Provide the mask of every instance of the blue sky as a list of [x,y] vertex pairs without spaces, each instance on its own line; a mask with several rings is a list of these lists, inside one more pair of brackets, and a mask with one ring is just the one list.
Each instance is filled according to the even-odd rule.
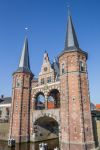
[[[42,62],[43,56],[44,51],[47,50],[49,54],[51,61],[56,56],[63,50],[65,38],[67,21],[67,6],[68,0],[10,0],[0,0],[0,95],[3,94],[6,96],[11,96],[12,90],[12,73],[17,69],[25,35],[26,34],[24,28],[27,27],[29,28],[28,35],[31,66],[31,69],[36,76],[37,76],[40,70]],[[81,48],[89,53],[88,66],[89,81],[90,89],[91,100],[95,103],[100,103],[100,46],[100,0],[70,0],[71,12],[78,39]]]

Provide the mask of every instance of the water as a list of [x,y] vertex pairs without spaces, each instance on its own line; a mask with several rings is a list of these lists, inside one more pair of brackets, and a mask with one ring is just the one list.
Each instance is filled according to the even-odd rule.
[[[16,146],[12,148],[8,147],[7,143],[8,144],[9,143],[0,141],[0,150],[39,150],[39,143],[41,142],[34,143],[30,143],[16,144]],[[44,141],[44,143],[48,143],[49,150],[54,150],[55,147],[59,147],[59,140],[58,139],[54,139],[52,140]]]

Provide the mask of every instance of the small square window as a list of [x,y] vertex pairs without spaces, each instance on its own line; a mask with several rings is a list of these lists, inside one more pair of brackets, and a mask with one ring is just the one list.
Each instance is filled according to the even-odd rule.
[[51,81],[51,77],[48,77],[47,79],[47,83],[50,83]]
[[20,79],[16,79],[16,87],[21,87],[22,84]]
[[41,84],[44,84],[44,78],[41,79]]
[[86,69],[85,62],[84,64],[81,60],[80,62],[80,71],[82,72],[86,71]]
[[64,64],[62,64],[62,74],[66,73],[65,72],[64,68],[65,68]]

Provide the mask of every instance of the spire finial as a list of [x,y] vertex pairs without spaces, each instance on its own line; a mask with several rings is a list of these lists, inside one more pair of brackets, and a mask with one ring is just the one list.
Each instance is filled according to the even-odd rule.
[[67,3],[68,16],[72,15],[71,14],[71,7],[70,0],[68,0]]
[[28,27],[25,27],[25,32],[27,35],[28,29]]
[[29,56],[28,43],[28,39],[26,35],[25,38],[25,39],[23,47],[21,56],[18,68],[17,72],[31,72],[30,69],[30,65]]
[[44,53],[48,53],[47,52],[46,48]]
[[70,8],[71,8],[69,2],[67,5],[68,13],[68,15],[69,17],[71,13]]
[[29,28],[27,27],[24,28],[25,32],[25,40],[28,36]]
[[68,19],[67,30],[65,42],[65,46],[64,50],[66,50],[74,48],[79,48],[79,46],[76,34],[72,20],[70,9],[70,5],[69,4],[67,5],[68,11]]

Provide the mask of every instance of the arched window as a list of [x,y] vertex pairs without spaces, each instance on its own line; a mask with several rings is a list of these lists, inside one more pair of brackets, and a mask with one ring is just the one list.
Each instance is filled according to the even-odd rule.
[[36,97],[35,108],[37,110],[41,110],[45,109],[45,98],[43,93],[38,93]]
[[60,94],[58,90],[56,89],[52,89],[54,90],[51,90],[48,96],[48,109],[57,108],[61,107],[60,106]]

